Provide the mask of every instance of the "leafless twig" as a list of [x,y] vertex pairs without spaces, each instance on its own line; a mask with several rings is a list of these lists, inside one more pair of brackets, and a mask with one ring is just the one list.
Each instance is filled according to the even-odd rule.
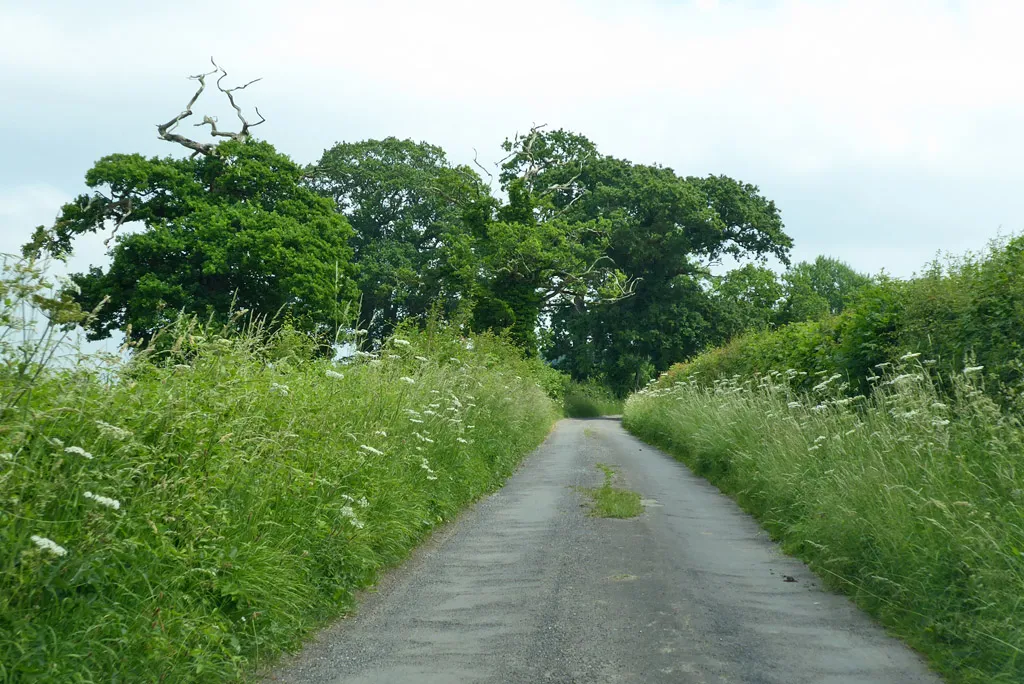
[[208,155],[215,155],[216,143],[202,143],[173,132],[179,123],[193,114],[192,108],[205,89],[207,76],[221,73],[216,82],[218,89],[225,94],[242,124],[241,128],[238,132],[222,131],[217,128],[217,118],[205,115],[202,121],[194,126],[211,125],[211,135],[218,137],[225,137],[238,141],[246,141],[249,136],[249,129],[265,122],[265,117],[255,108],[260,121],[251,123],[246,119],[234,98],[234,92],[246,88],[262,79],[258,78],[239,86],[224,89],[222,82],[227,75],[226,70],[215,62],[211,56],[211,62],[215,68],[211,71],[189,77],[189,79],[199,81],[199,87],[182,112],[166,123],[157,126],[159,138],[182,145],[187,148],[193,150],[193,157],[199,154]]

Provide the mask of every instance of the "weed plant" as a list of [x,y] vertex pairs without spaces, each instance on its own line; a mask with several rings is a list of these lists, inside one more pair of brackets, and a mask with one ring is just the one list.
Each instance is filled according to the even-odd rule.
[[604,473],[604,481],[601,487],[591,489],[587,491],[592,500],[591,514],[596,517],[613,518],[622,519],[635,517],[643,513],[643,507],[640,495],[636,492],[613,486],[615,472],[610,466],[603,464],[596,465]]

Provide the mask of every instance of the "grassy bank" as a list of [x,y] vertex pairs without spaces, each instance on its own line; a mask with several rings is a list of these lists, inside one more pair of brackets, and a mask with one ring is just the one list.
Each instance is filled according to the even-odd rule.
[[1020,610],[1024,589],[1024,432],[1018,419],[1006,414],[984,393],[982,369],[975,368],[939,379],[922,360],[909,354],[873,383],[879,386],[870,398],[853,396],[835,375],[818,376],[809,394],[795,388],[802,385],[798,371],[704,383],[666,379],[627,401],[624,423],[634,434],[671,452],[738,500],[792,553],[803,559],[832,586],[851,595],[856,602],[921,651],[954,682],[1024,682],[1024,619]]
[[[89,357],[53,365],[23,326],[1,349],[0,404],[0,681],[116,681],[203,682],[235,679],[298,643],[308,632],[350,607],[354,590],[372,584],[382,569],[398,562],[433,528],[479,496],[499,486],[523,456],[543,439],[556,417],[556,406],[539,386],[543,372],[503,343],[485,336],[467,340],[439,329],[390,340],[378,358],[362,356],[347,364],[308,359],[303,338],[283,333],[268,341],[245,335],[222,336],[196,327],[179,328],[163,352],[139,353],[128,363]],[[31,295],[7,285],[6,333],[16,329],[18,300]],[[27,343],[34,355],[18,356]]]

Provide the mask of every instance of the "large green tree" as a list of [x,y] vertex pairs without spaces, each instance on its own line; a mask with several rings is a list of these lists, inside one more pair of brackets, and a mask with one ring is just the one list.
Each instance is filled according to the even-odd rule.
[[[205,86],[205,75],[195,77],[201,86],[180,116],[157,128],[161,138],[193,150],[191,158],[146,158],[137,154],[116,154],[105,157],[86,173],[86,183],[93,191],[65,205],[53,227],[40,227],[24,251],[30,255],[48,254],[63,259],[72,251],[74,238],[82,234],[121,229],[110,252],[111,264],[107,269],[96,267],[70,277],[80,290],[77,300],[90,310],[106,299],[89,331],[92,338],[106,337],[115,329],[127,330],[134,339],[144,339],[182,312],[226,320],[234,310],[245,309],[268,319],[289,317],[297,327],[325,334],[340,323],[346,302],[356,299],[348,241],[353,232],[344,218],[335,212],[333,203],[304,185],[304,169],[266,143],[249,139],[249,124],[238,110],[244,127],[236,134],[218,130],[214,119],[204,119],[216,135],[229,139],[218,144],[193,141],[173,132],[178,122],[186,117]],[[233,89],[222,88],[234,106]]]
[[476,287],[480,265],[474,251],[473,226],[487,221],[496,203],[476,173],[467,167],[449,164],[441,147],[392,138],[338,144],[326,150],[310,175],[313,188],[332,199],[355,231],[351,241],[358,270],[358,282],[362,297],[360,326],[368,328],[372,339],[382,338],[402,319],[424,315],[439,302],[448,314],[469,298]]
[[778,309],[783,297],[784,289],[776,272],[764,266],[748,263],[721,276],[711,278],[710,294],[712,298],[713,321],[716,334],[723,342],[738,334],[751,330],[765,329],[777,322]]
[[[613,291],[625,281],[606,257],[608,222],[599,217],[569,221],[555,208],[550,187],[539,193],[533,186],[533,174],[528,168],[514,169],[509,165],[499,176],[505,201],[499,201],[471,168],[450,165],[440,147],[391,138],[353,143],[340,143],[326,151],[312,173],[314,188],[333,199],[355,229],[353,242],[363,300],[361,319],[374,338],[382,337],[398,320],[422,315],[439,303],[447,313],[462,305],[472,305],[474,328],[506,331],[528,353],[538,352],[537,328],[546,311],[571,298]],[[505,142],[510,157],[531,155],[529,145],[540,138],[533,132]]]
[[614,222],[599,213],[588,215],[566,211],[579,196],[574,176],[563,183],[547,182],[541,171],[558,167],[564,170],[577,159],[588,159],[593,146],[582,137],[573,138],[583,146],[564,149],[551,145],[551,134],[536,128],[507,140],[503,145],[507,155],[500,168],[500,186],[507,199],[498,210],[494,220],[479,225],[477,246],[486,274],[478,298],[474,321],[478,327],[508,329],[516,341],[529,353],[536,353],[541,343],[536,334],[556,311],[575,302],[590,301],[612,301],[629,295],[634,284],[608,255]]
[[858,272],[841,260],[819,255],[813,262],[801,262],[793,265],[783,276],[785,294],[780,307],[779,322],[784,323],[815,319],[840,313],[853,301],[856,294],[872,283],[871,278]]
[[786,235],[777,207],[754,186],[724,176],[684,177],[665,167],[638,164],[599,154],[593,144],[584,137],[564,130],[543,134],[543,143],[535,146],[534,160],[513,159],[533,180],[535,191],[552,197],[552,210],[566,220],[577,223],[601,219],[608,224],[608,245],[605,255],[615,267],[635,280],[632,296],[612,302],[583,298],[561,308],[552,316],[552,340],[546,354],[576,376],[601,375],[621,392],[634,388],[640,381],[720,339],[713,322],[713,304],[702,282],[708,279],[708,266],[722,257],[755,258],[773,256],[787,262],[791,239]]

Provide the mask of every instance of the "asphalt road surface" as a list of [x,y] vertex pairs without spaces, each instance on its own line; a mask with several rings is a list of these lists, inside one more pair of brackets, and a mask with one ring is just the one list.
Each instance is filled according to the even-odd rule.
[[[338,622],[268,676],[268,682],[413,684],[489,682],[659,683],[900,684],[941,682],[910,649],[889,636],[843,597],[824,590],[804,564],[783,555],[754,521],[727,498],[670,457],[628,435],[616,419],[563,420],[500,492],[483,500],[432,539],[361,602],[357,616]],[[596,463],[611,464],[619,474],[617,484],[640,493],[645,498],[645,514],[627,521],[590,517],[581,487],[598,487],[604,478]]]

